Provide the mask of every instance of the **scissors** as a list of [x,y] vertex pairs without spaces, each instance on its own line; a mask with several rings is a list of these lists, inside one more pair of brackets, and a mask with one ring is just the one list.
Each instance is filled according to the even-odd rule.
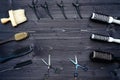
[[74,74],[75,80],[77,79],[78,75],[78,69],[79,67],[83,69],[85,71],[89,70],[88,69],[88,68],[79,64],[78,63],[77,56],[75,56],[75,61],[70,58],[69,59],[75,66],[75,70]]
[[61,70],[52,66],[51,63],[51,55],[48,55],[48,62],[47,62],[43,59],[41,57],[42,62],[49,67],[47,67],[48,71],[47,69],[47,74],[44,74],[48,77],[49,77],[50,71],[50,69],[54,70],[55,73],[59,74]]
[[41,4],[41,6],[45,11],[51,19],[54,19],[49,10],[49,7],[47,1],[46,3],[46,0],[44,4]]
[[52,67],[51,66],[51,55],[48,55],[48,64],[44,59],[40,59],[42,60],[44,64],[48,66],[47,69],[48,67],[48,74],[47,74],[49,77],[49,72]]
[[61,10],[63,15],[66,20],[67,18],[67,17],[65,13],[64,6],[65,8],[63,1],[61,0],[61,3],[57,3],[57,5],[60,9]]
[[39,13],[40,14],[37,8],[38,8],[38,4],[37,6],[38,0],[32,0],[32,4],[31,5],[27,5],[31,8],[32,8],[38,20],[40,19]]
[[77,2],[71,4],[75,7],[75,8],[77,12],[77,13],[82,20],[83,17],[81,15],[80,10],[79,6],[80,8],[80,2],[79,4],[78,0],[75,1]]

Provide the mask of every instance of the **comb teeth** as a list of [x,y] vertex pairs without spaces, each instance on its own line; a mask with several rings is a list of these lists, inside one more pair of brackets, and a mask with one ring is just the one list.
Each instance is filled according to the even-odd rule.
[[91,37],[91,39],[95,40],[108,41],[109,41],[109,37],[104,36],[95,34],[92,34]]
[[93,59],[98,59],[110,61],[112,60],[112,55],[109,53],[97,51],[93,51]]
[[103,15],[101,14],[93,13],[91,19],[92,19],[105,22],[109,23],[109,19],[110,20],[109,16]]

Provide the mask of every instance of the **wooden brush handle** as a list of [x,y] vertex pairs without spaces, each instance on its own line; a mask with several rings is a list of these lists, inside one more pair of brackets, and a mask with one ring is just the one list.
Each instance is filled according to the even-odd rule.
[[1,21],[2,24],[4,24],[8,22],[9,20],[10,22],[10,18],[2,18]]

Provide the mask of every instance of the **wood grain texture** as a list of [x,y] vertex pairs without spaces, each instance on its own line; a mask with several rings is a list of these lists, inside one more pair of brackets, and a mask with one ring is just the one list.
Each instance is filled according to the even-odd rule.
[[[47,70],[47,66],[41,61],[41,57],[47,60],[48,54],[51,54],[52,65],[56,67],[61,69],[61,73],[57,74],[56,75],[52,69],[50,73],[50,78],[47,80],[74,80],[73,76],[74,70],[74,65],[69,61],[69,57],[74,59],[74,55],[78,55],[78,60],[81,65],[85,65],[90,69],[86,72],[85,72],[81,69],[79,69],[79,79],[77,80],[114,80],[109,72],[113,70],[120,64],[115,63],[111,64],[104,64],[94,63],[89,60],[89,54],[94,50],[100,50],[110,52],[114,54],[115,55],[120,56],[119,52],[120,52],[120,44],[101,42],[95,41],[91,41],[89,38],[92,33],[97,33],[110,36],[117,38],[120,38],[120,27],[119,25],[100,23],[91,21],[90,18],[92,12],[99,12],[110,15],[116,17],[120,17],[120,1],[118,0],[79,0],[80,4],[81,4],[80,8],[80,12],[83,18],[84,19],[80,19],[75,9],[72,5],[72,3],[76,1],[74,0],[63,0],[64,2],[65,8],[65,12],[68,18],[69,19],[65,20],[59,8],[58,6],[57,8],[56,2],[60,2],[60,0],[46,0],[48,3],[51,14],[54,18],[52,21],[47,14],[45,12],[39,5],[38,9],[40,13],[40,20],[37,20],[37,19],[32,9],[28,7],[28,4],[31,4],[32,0],[13,0],[12,7],[10,7],[10,0],[1,0],[0,3],[0,14],[0,18],[9,16],[7,11],[11,8],[14,9],[24,8],[25,9],[28,20],[27,22],[20,25],[16,28],[12,28],[11,23],[5,24],[7,25],[0,24],[0,40],[3,40],[8,38],[18,32],[22,32],[26,31],[30,33],[30,35],[29,39],[24,40],[24,41],[8,43],[4,45],[0,45],[0,56],[5,56],[9,54],[16,49],[26,45],[34,45],[34,51],[29,55],[15,59],[3,64],[0,64],[0,70],[8,68],[14,65],[15,63],[30,59],[32,59],[34,63],[30,65],[23,68],[19,70],[15,70],[9,71],[2,73],[0,73],[0,80],[44,80],[44,74],[46,74]],[[38,5],[43,4],[45,0],[39,0]],[[119,75],[120,77],[120,72]]]

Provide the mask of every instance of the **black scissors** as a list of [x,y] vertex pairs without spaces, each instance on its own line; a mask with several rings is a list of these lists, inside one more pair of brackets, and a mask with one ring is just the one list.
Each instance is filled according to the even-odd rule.
[[39,13],[40,14],[39,12],[37,2],[38,4],[38,0],[32,0],[32,4],[27,6],[31,7],[29,8],[33,8],[32,9],[34,12],[38,20],[40,19]]
[[51,14],[49,10],[48,3],[47,4],[46,0],[44,4],[41,4],[41,6],[45,11],[51,19],[54,19]]

